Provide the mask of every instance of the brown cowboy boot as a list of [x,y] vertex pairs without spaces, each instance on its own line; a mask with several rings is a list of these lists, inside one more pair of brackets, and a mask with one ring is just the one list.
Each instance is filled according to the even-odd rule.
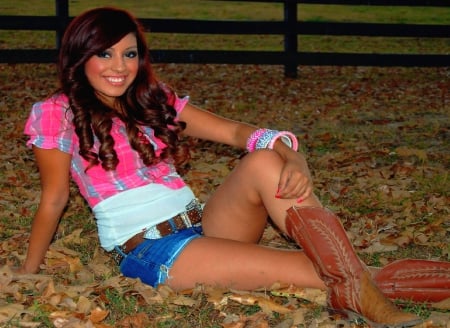
[[396,260],[395,261],[381,268],[371,268],[372,273],[372,278],[384,295],[391,299],[400,299],[411,300],[417,302],[439,302],[450,297],[450,262],[414,259]]
[[362,263],[356,254],[339,219],[329,210],[318,207],[293,207],[287,210],[286,228],[288,235],[296,241],[313,263],[319,275],[329,289],[328,302],[331,307],[345,313],[350,317],[358,316],[375,326],[380,325],[388,325],[392,327],[404,327],[413,326],[423,321],[414,314],[402,312],[389,300],[384,296],[374,283],[368,270]]

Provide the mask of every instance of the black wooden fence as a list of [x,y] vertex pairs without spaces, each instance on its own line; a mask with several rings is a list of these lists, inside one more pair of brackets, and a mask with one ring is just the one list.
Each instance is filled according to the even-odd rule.
[[[264,64],[285,66],[285,76],[296,77],[298,65],[383,66],[418,66],[429,67],[450,66],[450,54],[392,54],[356,53],[302,52],[298,46],[297,35],[331,35],[401,37],[419,37],[450,38],[450,25],[358,23],[316,22],[306,22],[298,21],[297,8],[298,3],[317,4],[392,6],[423,6],[450,7],[450,0],[342,0],[338,1],[316,0],[248,0],[246,1],[282,3],[284,7],[284,19],[280,21],[219,21],[184,19],[161,19],[141,18],[142,23],[154,33],[234,34],[247,34],[284,35],[284,51],[237,51],[215,50],[183,50],[151,49],[151,55],[154,62],[167,63]],[[65,28],[70,21],[68,0],[56,0],[56,16],[0,16],[0,30],[47,30],[56,31],[55,49],[0,49],[0,63],[50,63],[56,61],[59,44]],[[225,1],[239,1],[237,0],[221,0]]]

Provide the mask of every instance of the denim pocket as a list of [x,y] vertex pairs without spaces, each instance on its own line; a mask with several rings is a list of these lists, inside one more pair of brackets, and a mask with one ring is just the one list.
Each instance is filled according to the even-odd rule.
[[187,244],[192,240],[201,237],[202,230],[201,227],[193,227],[187,229],[181,230],[171,235],[158,239],[146,239],[124,258],[120,266],[120,269],[123,275],[132,278],[140,278],[143,282],[155,287],[159,284],[164,283],[169,276],[170,270],[174,262]]

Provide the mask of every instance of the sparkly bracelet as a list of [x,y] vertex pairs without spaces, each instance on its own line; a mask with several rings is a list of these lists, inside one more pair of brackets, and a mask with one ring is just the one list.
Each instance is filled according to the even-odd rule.
[[272,149],[273,149],[275,143],[280,137],[282,142],[295,151],[299,150],[298,149],[298,142],[297,138],[292,132],[286,131],[279,131],[278,133],[273,136],[267,147],[267,148]]
[[251,134],[247,140],[247,142],[246,147],[249,152],[254,152],[252,151],[256,150],[256,144],[258,140],[267,130],[267,129],[262,128],[256,130]]
[[256,142],[255,147],[255,149],[264,149],[269,148],[269,145],[274,137],[279,133],[279,131],[266,129],[262,135],[260,136]]
[[275,143],[279,138],[284,143],[295,151],[299,150],[298,149],[298,142],[296,136],[292,133],[288,131],[282,131],[266,129],[256,129],[250,136],[247,141],[247,149],[250,153],[257,149],[273,149]]

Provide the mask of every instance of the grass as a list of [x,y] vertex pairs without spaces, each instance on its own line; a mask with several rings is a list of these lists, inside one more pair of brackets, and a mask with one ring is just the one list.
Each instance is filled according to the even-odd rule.
[[[130,10],[138,17],[159,18],[177,18],[235,20],[281,20],[283,16],[283,4],[227,1],[187,0],[175,1],[155,0],[149,4],[138,1],[102,1],[94,0],[70,2],[69,15],[74,16],[87,9],[109,5],[117,6]],[[327,21],[344,22],[371,22],[386,23],[437,24],[446,25],[450,23],[450,7],[401,7],[369,6],[317,5],[299,4],[298,9],[299,20],[321,22]],[[450,42],[448,38],[440,38],[434,39],[420,38],[329,36],[314,36],[300,35],[298,39],[301,51],[344,52],[356,52],[431,53],[445,54],[450,52]],[[250,50],[273,51],[283,49],[283,37],[270,35],[205,35],[156,33],[149,36],[150,47],[155,49]],[[55,32],[47,31],[4,31],[0,32],[0,48],[55,48]],[[54,3],[49,1],[4,0],[0,7],[2,13],[8,15],[55,15]]]
[[[237,1],[179,0],[154,0],[150,3],[139,1],[129,1],[113,0],[109,1],[91,0],[69,1],[69,15],[74,16],[87,9],[102,6],[118,6],[131,11],[140,17],[165,18],[225,19],[234,20],[280,20],[283,16],[283,8],[282,4],[273,3]],[[450,9],[446,7],[419,7],[397,6],[363,6],[299,4],[298,9],[298,16],[300,20],[311,21],[336,21],[359,22],[406,23],[441,24],[448,24]],[[24,0],[3,0],[0,6],[3,15],[55,15],[54,1]]]
[[139,311],[138,304],[136,297],[132,296],[125,296],[120,294],[116,289],[110,288],[105,291],[106,301],[105,299],[106,306],[112,315],[108,317],[110,323],[113,324],[118,320],[118,317],[122,317],[125,315],[130,315],[138,311]]
[[50,312],[49,311],[45,309],[45,305],[41,304],[37,301],[35,301],[32,307],[35,315],[34,320],[35,322],[39,322],[45,326],[47,327],[51,327],[53,325],[52,322],[49,317]]

